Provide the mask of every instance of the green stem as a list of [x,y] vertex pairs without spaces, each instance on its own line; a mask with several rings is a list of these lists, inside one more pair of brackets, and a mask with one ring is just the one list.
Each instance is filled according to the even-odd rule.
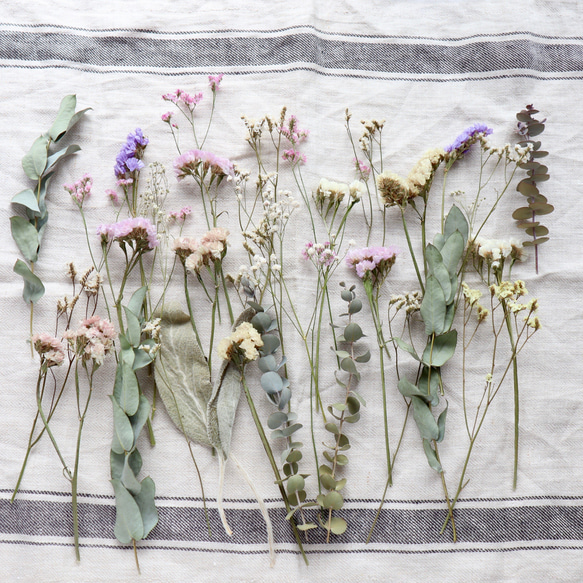
[[189,293],[188,288],[188,272],[183,262],[184,280],[184,290],[185,296],[190,318],[191,324],[201,351],[204,355],[204,352],[201,340],[199,336],[198,331],[196,326]]
[[[281,476],[271,448],[264,431],[244,376],[243,370],[241,370],[241,381],[249,407],[261,441],[270,463],[288,513],[293,509],[289,502]],[[300,535],[292,516],[289,521],[292,527],[293,533],[300,550],[302,556],[306,564],[309,565],[309,563],[302,544]]]
[[402,222],[408,246],[413,262],[422,294],[426,293],[425,292],[423,281],[412,245],[404,214],[404,209],[401,209]]

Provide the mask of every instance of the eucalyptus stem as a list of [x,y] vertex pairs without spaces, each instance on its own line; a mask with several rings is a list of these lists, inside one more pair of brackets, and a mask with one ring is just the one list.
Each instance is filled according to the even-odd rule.
[[[249,407],[261,441],[270,463],[288,514],[292,509],[287,496],[280,473],[271,448],[267,439],[245,379],[243,368],[241,368],[241,381]],[[301,538],[293,517],[290,517],[290,523],[301,554],[307,566],[309,563],[302,544]]]
[[404,210],[402,207],[401,212],[402,222],[408,246],[410,252],[422,294],[424,294],[425,290],[419,268],[413,248],[406,222],[404,214]]

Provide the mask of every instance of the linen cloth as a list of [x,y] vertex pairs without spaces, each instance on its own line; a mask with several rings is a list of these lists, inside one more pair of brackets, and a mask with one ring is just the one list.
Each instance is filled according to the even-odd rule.
[[[582,396],[580,391],[582,342],[580,200],[581,134],[580,95],[583,79],[583,47],[579,2],[376,2],[347,0],[343,2],[204,2],[192,7],[172,2],[22,2],[5,0],[0,7],[0,143],[2,180],[0,282],[4,347],[0,352],[2,430],[0,434],[0,579],[8,581],[221,581],[575,581],[581,577],[583,538]],[[79,484],[82,561],[74,563],[69,488],[47,437],[34,448],[15,504],[8,503],[19,471],[35,409],[36,364],[27,347],[29,309],[22,299],[22,280],[11,271],[19,252],[8,231],[12,196],[29,185],[19,162],[37,136],[48,128],[64,95],[76,93],[79,108],[92,107],[69,138],[83,149],[58,170],[48,196],[50,219],[37,269],[48,291],[35,308],[35,332],[53,330],[56,300],[70,292],[64,274],[65,263],[72,260],[82,269],[90,262],[79,212],[60,186],[88,172],[94,177],[94,195],[84,204],[91,236],[99,223],[113,221],[113,211],[103,192],[114,185],[113,163],[127,133],[140,126],[149,139],[145,162],[159,161],[167,167],[173,209],[198,205],[191,186],[175,183],[171,168],[176,152],[161,114],[169,109],[159,96],[179,88],[206,92],[200,115],[208,114],[207,74],[225,73],[207,148],[251,169],[253,160],[239,116],[277,115],[284,104],[311,133],[302,150],[308,158],[303,170],[307,187],[313,191],[322,177],[350,182],[353,178],[351,147],[344,128],[344,110],[351,109],[355,134],[361,118],[385,118],[385,167],[404,175],[426,149],[450,143],[461,130],[478,121],[493,127],[495,143],[514,141],[515,113],[531,103],[548,119],[542,141],[552,179],[540,188],[556,211],[542,219],[550,230],[550,241],[541,247],[539,274],[531,260],[513,271],[540,301],[543,327],[520,356],[521,442],[518,488],[512,491],[512,394],[510,382],[493,405],[470,462],[469,481],[455,509],[460,540],[453,544],[450,532],[438,533],[446,514],[439,478],[426,464],[415,424],[408,423],[384,508],[370,544],[364,544],[386,483],[381,399],[374,356],[359,386],[367,401],[360,422],[351,428],[345,511],[349,530],[328,544],[316,533],[305,546],[311,566],[305,566],[285,520],[285,512],[246,404],[241,401],[233,434],[233,452],[250,474],[269,509],[275,530],[276,564],[269,568],[265,527],[256,502],[233,462],[226,467],[225,507],[234,535],[225,536],[216,511],[218,472],[216,457],[203,447],[194,447],[210,510],[212,536],[206,531],[200,488],[185,441],[159,402],[154,422],[157,445],[151,449],[142,435],[143,474],[155,479],[160,522],[148,538],[137,545],[142,575],[137,574],[131,549],[119,544],[113,535],[115,508],[109,476],[113,363],[102,368],[84,431]],[[300,341],[289,324],[284,330],[294,405],[301,420],[309,495],[316,495],[309,443],[309,368]],[[459,391],[459,359],[450,366],[447,391],[450,406],[446,439],[440,448],[450,488],[455,489],[467,447]],[[293,297],[305,304],[301,317],[308,318],[315,276],[299,255],[308,233],[306,209],[301,207],[291,221],[285,268]],[[382,298],[415,288],[415,276],[397,215],[388,213],[388,241],[402,248]],[[523,199],[510,187],[486,236],[525,238],[510,216]],[[53,424],[69,460],[73,456],[76,433],[73,394],[67,394]],[[390,362],[387,366],[391,438],[396,443],[404,407]],[[235,272],[244,260],[233,197],[224,222],[235,234],[226,259],[227,271]],[[470,154],[456,171],[448,188],[474,194],[477,160]],[[338,401],[333,359],[323,358],[324,403]],[[355,284],[362,300],[365,294],[355,275],[341,265],[331,285],[333,298],[340,280]],[[206,229],[198,208],[185,224],[185,234],[200,236]],[[272,412],[255,376],[255,399],[263,421]],[[211,321],[208,308],[200,294],[194,299],[203,331]],[[365,309],[361,323],[373,347],[374,328]],[[476,355],[473,371],[487,370],[488,354]],[[292,174],[282,171],[284,185],[294,192]],[[179,286],[169,292],[181,299]]]

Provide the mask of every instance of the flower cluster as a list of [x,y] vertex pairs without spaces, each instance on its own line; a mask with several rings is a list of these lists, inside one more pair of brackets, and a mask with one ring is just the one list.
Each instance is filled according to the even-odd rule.
[[214,75],[216,76],[210,75],[208,77],[209,85],[210,87],[213,92],[217,91],[222,80],[224,75],[222,74],[218,74],[220,75]]
[[485,321],[489,314],[489,310],[485,308],[478,303],[482,296],[482,292],[476,289],[473,289],[468,286],[466,282],[462,282],[462,287],[464,298],[465,303],[471,308],[476,307],[478,320],[478,323]]
[[304,259],[309,260],[317,267],[329,267],[337,260],[338,256],[333,250],[331,243],[328,241],[322,244],[310,242],[306,243],[305,247],[302,251],[302,255]]
[[533,146],[531,142],[524,145],[518,144],[511,145],[507,143],[502,146],[493,146],[485,137],[482,141],[482,146],[484,150],[490,152],[491,154],[496,155],[500,158],[504,157],[509,162],[519,163],[527,157],[533,150]]
[[60,340],[46,333],[33,335],[31,340],[34,347],[37,352],[41,357],[41,363],[45,363],[47,367],[59,366],[63,363],[65,355],[64,348]]
[[80,322],[80,327],[75,331],[71,330],[67,330],[63,337],[68,340],[74,352],[85,361],[92,360],[98,366],[104,363],[104,357],[114,348],[114,341],[117,336],[115,329],[112,323],[95,315],[90,318],[84,320]]
[[179,237],[174,240],[173,245],[173,249],[176,254],[184,264],[187,269],[198,274],[203,267],[209,265],[212,261],[221,260],[226,253],[229,231],[216,227],[207,232],[199,241],[191,237]]
[[467,151],[471,146],[482,138],[493,133],[493,130],[484,124],[477,123],[469,127],[456,137],[456,138],[452,143],[445,147],[445,152],[453,159],[457,158]]
[[195,149],[187,152],[178,157],[174,162],[174,168],[176,172],[178,180],[180,180],[187,176],[196,174],[202,178],[206,175],[209,170],[214,175],[221,177],[232,175],[233,171],[233,164],[226,158],[220,157],[210,152]]
[[178,106],[184,104],[191,111],[193,111],[197,104],[202,100],[203,94],[200,92],[193,95],[189,94],[181,89],[177,89],[174,93],[163,94],[162,98],[164,101],[168,101]]
[[398,311],[404,308],[407,315],[410,315],[420,310],[422,299],[421,291],[414,291],[403,294],[392,295],[388,304]]
[[417,196],[424,196],[426,192],[429,188],[435,172],[445,157],[445,151],[441,148],[435,148],[425,152],[412,169],[408,176],[410,195]]
[[131,243],[135,241],[138,249],[142,249],[146,247],[152,249],[159,245],[156,229],[148,219],[138,217],[126,219],[116,223],[99,225],[97,229],[97,234],[101,235],[102,241],[106,243],[110,241],[115,240],[121,244],[126,242]]
[[362,161],[354,157],[353,161],[357,174],[365,181],[367,181],[369,177],[371,172],[371,167],[366,164]]
[[374,284],[382,283],[388,274],[395,261],[398,250],[394,246],[388,247],[371,247],[351,250],[347,253],[346,262],[350,267],[354,267],[358,276],[362,279],[368,279],[372,278]]
[[406,206],[407,202],[416,195],[410,191],[410,184],[408,180],[394,173],[385,171],[377,175],[376,179],[380,201],[386,206]]
[[168,214],[168,219],[176,221],[184,221],[188,215],[192,214],[192,210],[190,206],[186,206],[188,207],[184,207],[178,211],[173,211]]
[[480,260],[486,260],[489,265],[493,268],[499,268],[506,258],[510,257],[511,260],[515,261],[517,260],[522,261],[524,257],[524,250],[521,242],[515,239],[505,240],[488,240],[482,237],[476,237],[471,243],[474,254]]
[[305,155],[298,151],[292,148],[293,149],[288,149],[283,151],[282,158],[284,161],[288,161],[294,165],[298,163],[306,163],[307,159]]
[[347,184],[330,181],[324,178],[323,177],[320,181],[315,194],[315,199],[318,204],[322,205],[327,203],[332,204],[341,202],[345,196],[350,196],[350,188]]
[[93,180],[91,176],[86,173],[81,179],[71,184],[64,184],[63,187],[71,196],[77,205],[81,208],[85,199],[90,196],[93,184]]
[[298,122],[295,115],[291,115],[287,120],[287,124],[283,123],[279,129],[280,133],[294,146],[307,139],[309,134],[309,130],[300,129],[298,126]]
[[260,334],[250,322],[242,322],[231,335],[221,340],[218,345],[217,350],[220,357],[225,360],[236,360],[238,356],[242,356],[244,362],[249,362],[255,360],[259,357],[259,353],[258,348],[263,347],[263,341]]
[[144,135],[140,128],[136,128],[136,130],[128,135],[126,143],[124,144],[116,158],[116,164],[114,167],[115,176],[119,179],[125,179],[127,174],[141,170],[145,166],[141,160],[143,152],[149,141]]

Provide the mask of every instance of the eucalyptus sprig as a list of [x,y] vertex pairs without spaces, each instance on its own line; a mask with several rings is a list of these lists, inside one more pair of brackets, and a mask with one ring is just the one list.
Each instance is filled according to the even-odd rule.
[[76,104],[76,95],[68,95],[63,98],[56,118],[49,130],[37,138],[22,160],[22,166],[29,179],[35,182],[34,187],[25,189],[14,196],[11,202],[25,208],[26,217],[15,215],[10,218],[12,235],[25,260],[18,259],[13,268],[14,272],[21,276],[24,281],[23,299],[30,304],[30,334],[32,338],[34,304],[44,295],[45,289],[41,280],[35,272],[35,265],[38,260],[42,239],[49,217],[46,202],[47,187],[60,161],[80,150],[78,145],[72,144],[61,149],[53,147],[63,139],[71,128],[75,126],[89,108],[75,112]]
[[546,157],[549,153],[541,149],[541,142],[532,139],[544,132],[546,119],[540,120],[533,116],[540,112],[531,105],[527,105],[525,109],[519,112],[516,116],[518,123],[518,132],[525,138],[518,144],[523,147],[530,146],[530,150],[527,160],[520,164],[520,168],[525,169],[528,176],[518,183],[516,190],[526,197],[528,206],[517,208],[511,216],[517,221],[517,226],[525,231],[533,239],[522,244],[526,246],[533,246],[535,250],[535,263],[536,273],[538,273],[539,264],[538,255],[538,246],[548,241],[549,229],[536,220],[537,216],[549,214],[554,211],[554,207],[548,203],[548,199],[540,193],[538,183],[549,180],[548,167],[537,161],[538,158]]
[[339,326],[340,333],[336,339],[339,344],[345,346],[346,350],[334,350],[340,361],[340,369],[336,374],[336,381],[344,390],[344,399],[328,407],[329,413],[337,422],[328,422],[324,428],[333,435],[333,444],[324,443],[325,449],[323,455],[327,462],[319,465],[319,478],[321,486],[329,492],[318,494],[317,501],[323,514],[319,518],[320,525],[327,531],[327,543],[330,539],[330,534],[341,535],[347,530],[347,519],[331,514],[336,510],[340,510],[344,504],[344,498],[340,492],[345,486],[348,479],[337,476],[340,469],[348,464],[348,458],[344,453],[351,447],[348,436],[344,432],[344,424],[359,422],[361,405],[366,405],[365,399],[354,389],[361,377],[356,364],[369,362],[371,356],[369,351],[357,356],[355,352],[355,344],[365,336],[360,325],[352,321],[352,317],[362,309],[362,303],[356,296],[354,285],[347,289],[343,281],[341,297],[347,304],[347,312],[341,316],[348,316],[348,323],[345,327]]

